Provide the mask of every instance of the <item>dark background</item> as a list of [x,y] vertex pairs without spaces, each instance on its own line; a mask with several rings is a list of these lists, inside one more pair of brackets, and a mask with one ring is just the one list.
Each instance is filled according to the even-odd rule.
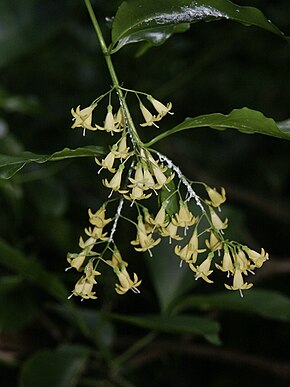
[[[2,314],[7,314],[7,322],[2,323],[0,335],[0,375],[5,387],[17,385],[23,365],[36,352],[44,348],[52,349],[65,342],[89,343],[99,355],[96,360],[85,367],[83,375],[93,380],[96,386],[134,385],[139,386],[243,386],[288,386],[290,382],[289,348],[290,344],[289,322],[281,322],[234,312],[212,312],[214,318],[221,323],[223,346],[216,347],[184,335],[163,335],[130,363],[124,364],[121,373],[128,382],[112,378],[109,362],[147,332],[127,325],[113,324],[114,335],[108,349],[88,342],[55,312],[56,305],[47,292],[29,281],[19,268],[9,269],[3,265],[0,270],[3,281],[1,288]],[[85,7],[82,1],[7,1],[0,4],[0,153],[10,155],[26,150],[40,154],[48,154],[67,147],[72,148],[88,145],[106,146],[111,139],[101,134],[88,133],[84,138],[81,131],[71,129],[71,107],[88,105],[98,96],[108,90],[110,79]],[[125,87],[148,92],[160,100],[173,102],[174,117],[163,120],[161,129],[143,128],[140,134],[143,139],[149,139],[181,122],[185,117],[217,112],[228,114],[232,109],[247,106],[279,121],[290,117],[290,49],[285,41],[265,31],[227,21],[212,23],[196,23],[185,33],[176,35],[160,47],[153,47],[140,57],[138,45],[126,46],[112,57],[120,78]],[[289,296],[290,166],[289,145],[287,141],[260,135],[247,135],[231,130],[223,132],[203,128],[182,132],[160,142],[156,147],[174,161],[190,179],[204,181],[211,185],[224,186],[228,194],[227,214],[232,225],[232,237],[257,249],[262,245],[270,254],[271,260],[257,277],[255,287],[279,291]],[[0,235],[2,239],[60,278],[70,290],[78,278],[73,272],[65,273],[67,251],[78,251],[78,238],[87,223],[87,207],[98,208],[106,196],[91,158],[30,166],[10,180],[0,181]],[[142,256],[138,255],[132,265],[143,277],[143,292],[138,298],[128,295],[121,299],[112,294],[105,280],[98,300],[81,303],[77,300],[78,307],[93,310],[110,310],[121,313],[155,313],[159,307],[151,277]],[[250,5],[260,8],[286,35],[290,35],[290,4],[288,0],[270,1],[239,1],[239,5]],[[110,21],[120,1],[93,1],[94,8],[108,42]],[[10,315],[5,287],[7,279],[17,282],[28,303],[15,321],[21,297],[9,295],[15,304]],[[222,282],[210,288],[200,285],[194,289],[200,293],[221,291]],[[95,112],[96,121],[103,122],[106,105]],[[78,386],[90,386],[83,379]],[[34,312],[30,317],[30,301]]]

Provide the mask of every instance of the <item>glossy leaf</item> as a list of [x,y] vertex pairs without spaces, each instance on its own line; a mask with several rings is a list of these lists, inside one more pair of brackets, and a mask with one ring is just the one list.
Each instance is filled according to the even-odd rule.
[[23,152],[22,154],[15,156],[0,154],[0,178],[4,179],[8,179],[12,177],[29,163],[37,163],[41,164],[50,161],[56,161],[80,157],[93,157],[103,154],[101,147],[90,146],[92,147],[86,147],[74,149],[65,148],[50,155],[42,155],[36,154],[29,152]]
[[36,353],[25,363],[20,376],[20,387],[70,387],[77,386],[80,375],[90,354],[90,350],[86,347],[74,345],[66,345],[55,351],[51,350],[43,350]]
[[176,306],[176,310],[181,311],[188,310],[194,308],[205,310],[210,310],[214,309],[221,310],[237,311],[237,312],[254,314],[266,318],[276,320],[290,322],[290,298],[278,292],[269,290],[252,289],[249,291],[245,292],[243,299],[238,292],[225,292],[208,295],[190,296],[180,301]]
[[228,128],[236,129],[243,133],[248,134],[258,133],[283,139],[290,140],[290,127],[282,123],[278,125],[273,119],[265,117],[261,112],[244,107],[240,109],[234,109],[230,114],[226,115],[219,113],[215,113],[206,115],[202,115],[194,118],[188,118],[183,122],[175,127],[163,133],[156,137],[145,145],[150,146],[154,144],[158,141],[173,134],[184,130],[204,127],[208,127],[219,130],[224,130]]
[[154,315],[132,316],[117,314],[106,314],[111,318],[131,324],[140,327],[161,332],[178,333],[189,333],[204,337],[205,339],[214,344],[220,344],[219,333],[220,328],[218,322],[205,318],[192,315],[180,315],[176,316],[160,315]]
[[115,51],[127,44],[145,40],[154,45],[160,45],[165,41],[174,33],[177,26],[181,24],[186,25],[200,21],[213,21],[221,19],[226,19],[238,22],[248,26],[256,26],[269,31],[283,37],[284,35],[272,22],[265,17],[261,11],[256,8],[239,6],[227,0],[155,0],[125,0],[120,6],[117,12],[113,23],[112,32],[112,41]]

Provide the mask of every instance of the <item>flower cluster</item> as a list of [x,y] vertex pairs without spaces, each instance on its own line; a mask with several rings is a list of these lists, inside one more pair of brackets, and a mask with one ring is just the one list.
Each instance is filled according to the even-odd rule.
[[[208,283],[213,283],[213,274],[214,269],[227,273],[227,278],[232,278],[231,284],[224,284],[228,290],[237,290],[242,294],[242,290],[252,288],[252,283],[245,282],[244,277],[258,268],[269,258],[263,248],[259,253],[235,241],[225,239],[224,231],[228,226],[228,219],[221,219],[217,212],[226,200],[225,188],[218,190],[203,183],[195,183],[204,189],[206,198],[199,196],[193,189],[193,185],[171,161],[152,149],[148,149],[141,141],[123,99],[121,105],[114,115],[110,100],[103,125],[93,124],[92,114],[99,101],[94,101],[92,105],[83,109],[79,106],[71,111],[74,121],[72,128],[95,131],[100,130],[119,136],[104,159],[94,159],[99,168],[98,173],[105,169],[111,176],[102,179],[103,185],[109,189],[108,200],[94,214],[90,208],[88,211],[90,226],[85,229],[86,239],[80,238],[79,245],[82,251],[78,254],[68,254],[67,260],[71,267],[84,274],[76,284],[72,294],[83,298],[96,298],[93,287],[97,282],[95,278],[101,274],[97,269],[101,263],[112,269],[119,282],[115,284],[115,291],[122,296],[129,290],[138,293],[141,282],[135,272],[131,277],[127,271],[128,263],[123,260],[114,240],[119,218],[126,219],[122,214],[123,206],[126,202],[135,207],[137,212],[136,220],[128,220],[136,226],[136,238],[130,242],[137,252],[148,252],[151,257],[153,248],[159,244],[162,238],[168,238],[168,244],[174,243],[173,249],[180,261],[180,268],[186,264],[192,271],[196,280],[201,279]],[[134,92],[138,99],[140,110],[145,122],[139,126],[155,126],[165,116],[171,113],[172,103],[165,105],[147,94],[147,98],[156,112],[152,114],[142,102],[138,93]],[[154,216],[144,204],[155,197],[159,199],[158,208]],[[119,198],[119,202],[114,216],[106,218],[106,207],[114,205]],[[195,202],[196,213],[191,212],[191,202]],[[169,203],[173,201],[177,203],[174,211]],[[111,223],[110,231],[103,231]],[[110,259],[105,258],[110,253]]]

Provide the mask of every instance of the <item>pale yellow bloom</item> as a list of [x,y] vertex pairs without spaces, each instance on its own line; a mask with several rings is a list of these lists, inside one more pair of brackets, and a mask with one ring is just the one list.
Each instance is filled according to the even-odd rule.
[[161,206],[158,212],[154,218],[150,216],[148,219],[148,222],[153,225],[156,226],[165,228],[168,225],[169,221],[166,221],[166,211],[165,209],[166,205],[161,205]]
[[143,189],[138,187],[139,186],[135,186],[134,188],[133,186],[131,193],[128,195],[124,194],[124,196],[125,198],[134,202],[136,200],[143,200],[148,198],[153,194],[151,193],[146,195],[145,193],[144,195]]
[[85,228],[85,233],[93,239],[91,240],[97,241],[95,240],[100,240],[104,241],[108,240],[107,233],[108,232],[103,233],[103,228],[93,227],[94,228],[89,227],[87,228]]
[[172,223],[177,226],[184,227],[188,227],[196,223],[198,219],[197,217],[196,217],[190,212],[186,203],[182,201],[180,201],[180,208],[178,213],[172,219]]
[[227,289],[230,290],[239,290],[241,295],[243,297],[242,290],[245,290],[250,288],[254,285],[251,283],[244,283],[244,282],[241,270],[236,269],[234,273],[233,284],[232,286],[225,284],[224,284]]
[[188,244],[186,245],[182,248],[181,246],[177,245],[175,248],[175,254],[179,256],[181,260],[181,265],[183,260],[187,263],[195,263],[197,259],[198,253],[200,253],[206,251],[205,249],[199,249],[198,242],[197,228],[195,228],[193,232],[192,236]]
[[84,270],[85,275],[80,278],[76,284],[72,294],[73,295],[82,297],[84,299],[94,299],[98,298],[95,295],[96,293],[92,291],[93,287],[97,282],[94,277],[102,274],[101,273],[95,270],[93,266],[93,262],[89,261]]
[[114,116],[114,118],[115,124],[118,129],[120,128],[124,128],[125,126],[125,121],[123,113],[123,109],[120,107],[117,112]]
[[167,113],[172,114],[174,114],[171,112],[170,111],[172,107],[172,103],[170,101],[166,106],[157,100],[152,97],[153,96],[148,95],[147,98],[152,104],[158,113],[158,117],[160,117],[160,119],[166,115]]
[[86,258],[86,255],[82,252],[79,254],[72,254],[68,253],[67,258],[67,260],[71,267],[75,268],[78,271],[82,271],[82,267]]
[[111,173],[115,173],[116,170],[113,167],[116,155],[115,156],[114,145],[112,149],[105,158],[101,160],[101,162],[96,158],[95,157],[95,161],[100,167],[101,165],[101,169],[108,169]]
[[218,239],[216,235],[212,230],[210,233],[210,239],[205,241],[206,246],[212,251],[215,252],[213,251],[219,250],[223,248],[223,242],[219,239]]
[[112,147],[112,152],[114,153],[115,157],[115,158],[119,158],[122,160],[128,159],[127,158],[129,154],[129,147],[127,147],[127,136],[123,136],[119,142]]
[[189,265],[190,269],[195,272],[195,279],[201,278],[205,281],[209,283],[213,283],[214,282],[207,277],[214,271],[212,270],[210,270],[210,268],[213,256],[213,253],[210,253],[206,259],[201,263],[201,265],[195,267],[191,262]]
[[228,272],[228,276],[230,272],[231,273],[234,273],[234,267],[231,254],[230,254],[229,250],[225,247],[224,253],[222,261],[222,265],[215,264],[216,267],[220,270],[224,272]]
[[206,185],[206,190],[210,198],[210,202],[209,203],[214,207],[218,207],[223,203],[226,201],[226,193],[224,188],[222,186],[221,191],[221,193],[220,193],[215,189],[217,188],[211,188],[207,186]]
[[174,225],[170,220],[170,222],[166,227],[162,227],[160,231],[160,234],[163,236],[169,236],[169,243],[171,243],[171,239],[180,240],[181,240],[184,238],[178,235],[177,236],[178,226]]
[[251,249],[250,249],[246,246],[243,247],[243,248],[252,262],[253,262],[255,267],[260,268],[263,264],[265,261],[269,259],[269,256],[262,247],[261,252],[262,253],[259,253]]
[[94,295],[97,294],[91,290],[93,290],[93,288],[94,284],[87,280],[85,276],[84,276],[80,278],[76,284],[74,289],[72,293],[72,295],[79,296],[83,299],[95,299],[98,297]]
[[251,269],[250,261],[247,258],[245,253],[240,248],[236,254],[234,254],[234,267],[242,272],[246,273],[248,272],[246,271]]
[[141,101],[139,101],[139,104],[141,112],[146,122],[139,125],[143,127],[146,126],[151,126],[153,125],[157,127],[158,129],[158,125],[155,122],[160,120],[161,118],[162,117],[152,115],[150,111],[145,107]]
[[105,218],[106,209],[105,206],[101,206],[94,214],[91,210],[92,209],[88,209],[89,220],[91,224],[99,228],[104,228],[107,224],[111,222],[112,218]]
[[96,125],[96,128],[100,130],[104,130],[112,134],[113,136],[114,132],[120,132],[124,129],[122,128],[118,128],[112,111],[112,105],[109,104],[107,107],[107,112],[104,124],[104,127],[103,127]]
[[148,250],[151,256],[151,254],[150,249],[157,245],[160,241],[161,239],[159,238],[155,241],[152,237],[152,233],[148,234],[147,234],[144,222],[142,216],[138,216],[137,236],[136,240],[132,241],[131,242],[132,245],[137,246],[135,245],[139,245],[142,247],[134,247],[136,251],[141,251],[143,252]]
[[226,229],[228,226],[228,219],[225,219],[224,223],[210,206],[210,211],[211,221],[215,229],[220,230]]
[[[121,183],[124,166],[125,165],[121,164],[120,165],[117,171],[113,177],[110,181],[110,183],[107,179],[103,179],[102,181],[104,186],[111,189],[113,191],[118,191],[120,190]],[[128,192],[126,191],[120,191],[121,193]]]
[[175,174],[173,173],[168,177],[164,174],[161,167],[157,164],[154,164],[152,165],[153,173],[156,179],[158,184],[161,186],[163,186],[167,184],[174,178]]
[[140,292],[137,288],[141,283],[142,281],[138,279],[137,273],[133,273],[133,281],[130,277],[129,274],[126,269],[123,265],[121,269],[115,268],[114,271],[117,276],[119,280],[120,284],[115,284],[115,290],[118,294],[122,295],[126,293],[128,290],[132,290],[135,293],[140,293]]
[[71,115],[72,113],[74,122],[72,126],[72,128],[82,127],[82,128],[94,131],[98,129],[96,127],[92,127],[92,113],[95,107],[96,106],[90,106],[86,108],[82,109],[80,109],[80,104],[75,110],[72,107],[71,111]]

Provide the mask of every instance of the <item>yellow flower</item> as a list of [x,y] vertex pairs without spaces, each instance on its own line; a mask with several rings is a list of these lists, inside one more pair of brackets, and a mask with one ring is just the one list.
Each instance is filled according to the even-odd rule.
[[148,219],[148,222],[153,225],[156,226],[165,228],[168,224],[170,222],[166,221],[166,209],[165,211],[166,203],[165,205],[161,205],[161,207],[155,217],[156,218],[151,217],[151,215]]
[[158,126],[155,122],[160,120],[161,118],[162,117],[152,115],[149,110],[145,107],[141,101],[139,101],[139,104],[141,112],[146,122],[139,125],[143,127],[147,126],[151,126],[153,125],[158,128]]
[[[110,183],[107,179],[103,179],[103,185],[108,188],[111,188],[112,192],[111,193],[114,191],[118,191],[120,190],[120,188],[124,166],[125,165],[121,164],[120,165],[117,171],[113,177],[110,181]],[[126,191],[120,191],[121,193],[128,192]]]
[[242,272],[238,269],[236,269],[234,275],[233,282],[233,286],[230,286],[226,284],[224,284],[227,289],[230,290],[239,290],[241,297],[243,297],[242,290],[245,290],[250,288],[254,285],[251,283],[244,283]]
[[178,235],[177,234],[178,226],[174,225],[171,221],[166,227],[162,227],[160,231],[160,234],[163,236],[169,236],[169,242],[171,245],[171,239],[180,240],[184,239]]
[[221,190],[221,193],[220,193],[215,189],[217,188],[211,188],[207,186],[206,185],[206,190],[210,198],[210,200],[209,204],[213,206],[214,207],[218,207],[223,203],[226,201],[226,193],[224,188],[222,186]]
[[104,124],[104,127],[103,127],[96,125],[96,128],[100,130],[104,130],[111,133],[113,136],[114,132],[119,132],[123,131],[123,128],[118,128],[112,111],[112,105],[109,104],[107,108],[107,112]]
[[96,293],[92,291],[93,287],[97,282],[94,277],[102,274],[94,269],[92,261],[89,261],[84,270],[85,274],[85,275],[80,278],[76,284],[71,296],[69,298],[73,295],[82,297],[82,299],[94,299],[98,298],[95,295]]
[[137,288],[141,283],[142,281],[138,279],[137,273],[133,273],[133,281],[130,277],[129,274],[126,269],[123,265],[121,269],[117,268],[114,269],[114,271],[117,276],[119,280],[120,284],[115,284],[115,290],[118,294],[122,295],[126,293],[128,290],[132,290],[135,293],[140,293],[140,292]]
[[161,239],[154,240],[152,237],[152,233],[148,234],[147,234],[145,226],[143,222],[143,219],[141,215],[138,216],[137,236],[136,240],[132,241],[131,242],[132,245],[137,246],[135,245],[139,245],[142,247],[135,247],[133,248],[137,251],[141,251],[143,252],[148,250],[150,255],[152,255],[150,249],[157,245],[160,241]]
[[115,124],[118,129],[120,128],[124,128],[125,126],[125,121],[123,113],[123,109],[120,107],[117,112],[114,116],[114,118]]
[[99,174],[102,169],[108,169],[111,173],[115,173],[116,170],[113,167],[114,162],[116,157],[115,152],[114,145],[112,149],[108,154],[105,158],[106,159],[102,159],[101,162],[96,158],[95,157],[95,162],[102,168],[99,170]]
[[113,145],[112,150],[113,154],[114,152],[115,158],[120,158],[121,160],[125,159],[123,160],[127,159],[129,152],[129,147],[127,147],[127,136],[123,136],[120,141],[117,142],[117,144],[115,144],[115,148]]
[[160,167],[157,163],[152,165],[153,173],[157,181],[157,182],[161,187],[167,184],[174,178],[175,174],[173,173],[168,177],[164,174],[161,167]]
[[195,279],[201,278],[205,281],[209,283],[213,283],[214,282],[207,277],[214,271],[212,270],[210,270],[212,259],[214,255],[213,253],[209,253],[208,257],[201,263],[201,265],[195,267],[191,262],[189,265],[191,269],[191,270],[195,272]]
[[222,266],[215,264],[216,267],[220,270],[224,272],[228,272],[228,277],[230,273],[234,273],[234,266],[232,261],[232,257],[227,247],[225,245],[224,252],[224,253],[222,261]]
[[205,241],[206,246],[213,252],[217,250],[219,250],[223,248],[223,242],[219,239],[218,239],[216,235],[212,230],[210,233],[210,239]]
[[191,238],[188,244],[182,248],[178,244],[175,248],[175,254],[176,254],[181,257],[179,258],[181,259],[180,266],[182,265],[182,261],[184,261],[187,263],[195,263],[197,259],[198,253],[200,253],[206,251],[205,249],[199,249],[198,246],[198,241],[197,228],[195,227]]
[[167,113],[172,114],[174,114],[171,112],[170,111],[172,107],[172,103],[170,101],[166,106],[157,100],[152,97],[153,96],[148,95],[147,98],[152,104],[158,113],[158,117],[160,117],[160,119],[166,115]]
[[227,228],[228,226],[228,219],[225,219],[224,223],[210,206],[210,211],[211,221],[213,225],[216,230],[222,230]]
[[255,267],[260,268],[263,264],[265,261],[269,259],[269,256],[262,247],[261,252],[262,253],[259,253],[251,249],[250,249],[246,246],[243,247],[243,248],[252,262],[254,263]]
[[72,295],[79,296],[83,299],[94,299],[98,298],[95,295],[96,293],[92,291],[93,289],[94,284],[88,281],[85,276],[84,276],[80,278],[76,284],[71,296],[70,295],[69,299]]
[[106,210],[105,206],[101,206],[97,211],[98,212],[94,213],[89,208],[88,211],[89,219],[90,223],[98,228],[104,228],[107,224],[111,222],[112,218],[105,219],[105,214]]
[[80,109],[80,104],[74,111],[73,107],[71,110],[71,114],[73,115],[74,124],[70,127],[74,128],[81,127],[84,129],[84,135],[85,133],[85,129],[91,130],[94,131],[98,129],[96,127],[92,127],[92,113],[95,107],[95,106],[92,105],[86,108],[82,109]]
[[71,267],[75,268],[78,271],[82,271],[82,267],[84,262],[86,258],[86,255],[82,252],[79,254],[72,254],[68,253],[67,256],[67,260]]
[[[108,237],[106,237],[107,233],[103,233],[103,228],[93,227],[94,228],[89,227],[87,228],[85,228],[85,233],[93,239],[90,240],[95,242],[95,241],[100,239],[100,240],[104,241],[108,240]],[[89,240],[86,241],[86,242],[87,243]]]
[[245,252],[240,249],[239,248],[238,253],[234,254],[234,264],[235,268],[246,274],[247,274],[247,270],[250,270],[251,268],[250,262],[247,258]]
[[197,217],[196,217],[190,212],[186,203],[182,201],[180,201],[180,207],[179,211],[172,220],[172,223],[177,226],[183,227],[187,227],[186,228],[196,223],[198,219]]

